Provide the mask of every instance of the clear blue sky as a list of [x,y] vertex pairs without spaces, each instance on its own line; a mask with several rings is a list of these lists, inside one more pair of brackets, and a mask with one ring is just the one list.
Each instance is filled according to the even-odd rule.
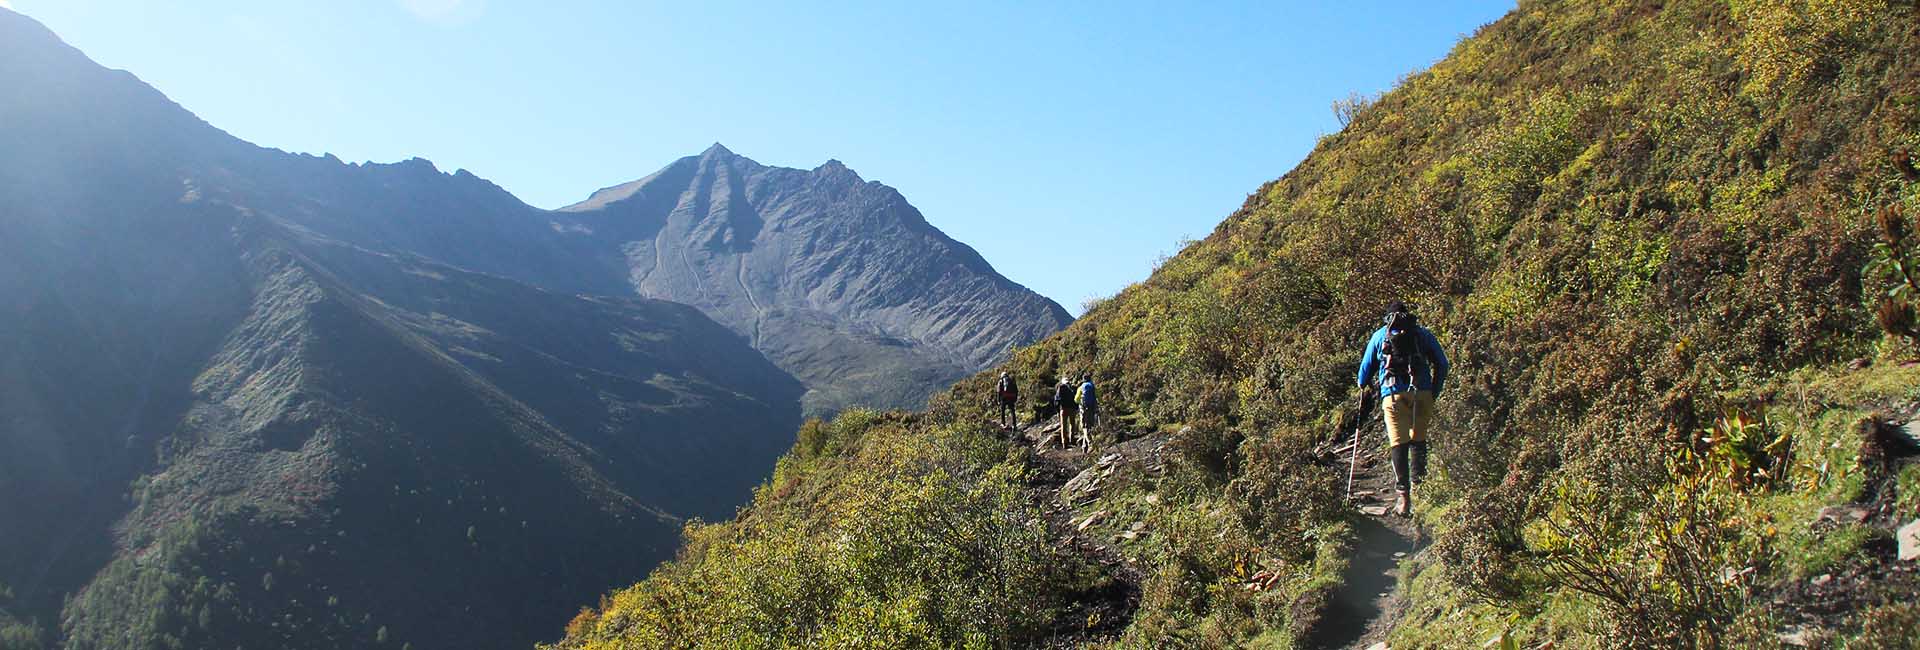
[[807,168],[836,157],[868,179],[896,186],[938,227],[978,249],[999,271],[1079,312],[1082,301],[1142,280],[1183,237],[1203,237],[1253,190],[1296,165],[1321,135],[1337,129],[1329,104],[1352,92],[1375,93],[1444,56],[1458,39],[1508,11],[1513,1],[1268,3],[1076,2],[836,2],[400,0],[193,0],[0,0],[41,21],[105,66],[128,69],[216,126],[266,147],[384,162],[419,156],[491,179],[534,206],[553,208],[582,199],[595,189],[637,178],[717,141],[761,163]]

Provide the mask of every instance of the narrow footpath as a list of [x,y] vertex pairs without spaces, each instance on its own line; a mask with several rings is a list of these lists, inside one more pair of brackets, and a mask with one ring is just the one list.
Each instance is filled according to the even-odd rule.
[[[1404,613],[1406,604],[1400,583],[1407,577],[1403,567],[1417,560],[1427,543],[1411,518],[1392,515],[1395,486],[1383,429],[1377,420],[1359,427],[1360,446],[1352,496],[1354,539],[1342,586],[1334,595],[1328,610],[1309,641],[1309,647],[1330,650],[1386,650],[1385,639]],[[1336,465],[1344,475],[1350,461],[1352,440],[1344,440],[1332,452],[1339,461]]]
[[1044,515],[1052,542],[1059,548],[1067,548],[1101,568],[1109,580],[1078,598],[1073,609],[1056,618],[1053,635],[1040,648],[1067,649],[1114,641],[1130,625],[1140,602],[1140,589],[1145,577],[1140,569],[1106,539],[1075,524],[1072,499],[1085,495],[1076,489],[1090,476],[1112,467],[1119,459],[1157,457],[1166,445],[1166,435],[1142,437],[1096,448],[1090,452],[1056,448],[1057,420],[1040,419],[1009,433],[1011,441],[1025,450],[1029,469],[1028,498]]
[[[1114,641],[1130,625],[1139,603],[1144,574],[1103,535],[1076,525],[1073,499],[1085,499],[1087,484],[1122,466],[1138,468],[1164,467],[1170,434],[1123,436],[1124,442],[1097,447],[1090,452],[1057,448],[1058,422],[1043,418],[1008,433],[1011,442],[1024,449],[1029,465],[1028,498],[1043,513],[1053,542],[1103,568],[1109,583],[1082,596],[1074,609],[1057,617],[1055,634],[1039,647],[1063,649]],[[1418,560],[1427,542],[1410,518],[1391,515],[1394,486],[1381,426],[1376,420],[1361,428],[1361,444],[1354,476],[1353,516],[1354,538],[1342,587],[1335,592],[1322,619],[1308,639],[1307,647],[1328,650],[1386,650],[1385,639],[1406,609],[1400,585],[1405,576],[1402,567]],[[1344,483],[1352,449],[1350,441],[1341,440],[1330,451]]]

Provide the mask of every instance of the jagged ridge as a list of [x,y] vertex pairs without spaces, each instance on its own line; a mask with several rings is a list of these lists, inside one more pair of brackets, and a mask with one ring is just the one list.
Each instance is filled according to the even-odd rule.
[[809,171],[764,166],[715,144],[700,156],[683,158],[638,181],[603,189],[556,215],[556,229],[588,237],[621,254],[631,283],[640,294],[691,303],[745,336],[772,359],[810,384],[809,411],[831,411],[853,405],[885,407],[919,406],[924,395],[1002,359],[1013,348],[1039,339],[1072,321],[1062,307],[1000,276],[974,250],[942,234],[891,187],[865,180],[836,160]]

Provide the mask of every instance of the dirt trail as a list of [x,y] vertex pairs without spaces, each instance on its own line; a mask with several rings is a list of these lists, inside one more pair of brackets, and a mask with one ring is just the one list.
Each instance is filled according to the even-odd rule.
[[[1427,543],[1411,519],[1390,514],[1396,490],[1383,432],[1377,421],[1361,427],[1359,462],[1355,475],[1353,503],[1356,509],[1353,519],[1355,537],[1341,589],[1336,592],[1309,645],[1314,648],[1364,650],[1382,643],[1404,612],[1406,604],[1400,586],[1403,560],[1417,556]],[[1339,468],[1345,472],[1350,449],[1343,440],[1338,452]]]
[[[1145,575],[1101,534],[1082,532],[1075,524],[1076,511],[1069,501],[1080,494],[1067,486],[1084,473],[1099,474],[1103,468],[1163,466],[1168,434],[1131,437],[1087,451],[1056,448],[1057,423],[1043,418],[1008,433],[1011,441],[1027,450],[1030,470],[1028,497],[1044,514],[1054,542],[1101,566],[1112,580],[1107,586],[1081,596],[1078,608],[1062,616],[1055,635],[1040,648],[1076,648],[1088,643],[1114,640],[1133,621]],[[1395,486],[1380,424],[1376,420],[1363,427],[1354,485],[1354,538],[1342,587],[1333,594],[1324,616],[1308,640],[1308,648],[1367,650],[1382,642],[1406,609],[1400,586],[1403,561],[1417,557],[1427,543],[1410,518],[1390,515]],[[1346,472],[1349,449],[1342,440],[1337,447],[1339,472]]]
[[1079,596],[1076,607],[1058,618],[1054,635],[1039,648],[1077,648],[1089,643],[1112,641],[1130,625],[1139,603],[1143,572],[1098,533],[1083,532],[1075,524],[1076,512],[1063,490],[1076,476],[1121,458],[1139,459],[1158,453],[1165,443],[1164,436],[1137,438],[1097,447],[1089,453],[1074,449],[1060,450],[1054,440],[1058,423],[1040,419],[1009,433],[1013,442],[1027,450],[1030,470],[1027,496],[1044,514],[1054,545],[1067,548],[1102,568],[1110,579],[1106,584]]

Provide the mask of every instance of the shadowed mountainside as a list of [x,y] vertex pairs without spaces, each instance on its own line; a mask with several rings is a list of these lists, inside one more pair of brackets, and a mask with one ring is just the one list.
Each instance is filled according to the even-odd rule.
[[[539,613],[558,618],[613,584],[636,579],[671,553],[684,518],[727,516],[792,439],[804,387],[728,330],[686,305],[646,299],[576,295],[574,291],[628,292],[570,263],[580,252],[523,238],[551,230],[535,211],[469,174],[440,174],[422,162],[358,166],[253,147],[206,125],[126,73],[102,70],[29,19],[0,13],[0,179],[0,583],[7,586],[0,637],[14,642],[26,620],[68,648],[337,647],[525,647],[555,632]],[[452,265],[549,269],[537,286]]]

